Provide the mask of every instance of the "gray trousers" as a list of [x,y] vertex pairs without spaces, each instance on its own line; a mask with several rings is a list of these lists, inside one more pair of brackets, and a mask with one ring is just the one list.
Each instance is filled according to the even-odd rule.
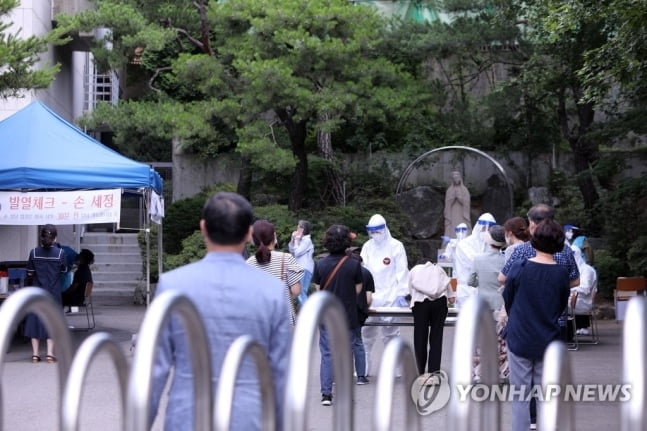
[[[530,402],[528,396],[531,390],[532,384],[541,385],[542,381],[543,367],[543,360],[532,360],[516,355],[508,349],[509,372],[509,384],[524,395],[515,396],[512,402],[512,431],[527,431],[530,427]],[[522,392],[520,388],[524,388]]]

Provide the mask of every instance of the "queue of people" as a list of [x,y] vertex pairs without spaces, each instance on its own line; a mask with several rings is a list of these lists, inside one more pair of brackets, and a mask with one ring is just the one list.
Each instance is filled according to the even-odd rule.
[[[517,216],[498,226],[490,213],[481,214],[468,236],[463,239],[464,226],[457,226],[453,252],[459,292],[451,287],[450,277],[441,266],[423,259],[410,270],[403,243],[392,237],[384,217],[375,213],[365,226],[369,238],[358,257],[350,251],[356,235],[346,226],[335,224],[327,228],[322,245],[329,254],[310,264],[315,247],[310,236],[311,224],[301,219],[288,244],[290,254],[276,250],[278,239],[272,222],[254,219],[251,205],[240,194],[219,192],[210,197],[204,205],[200,228],[208,254],[201,260],[160,275],[157,291],[178,290],[190,297],[203,317],[210,343],[214,388],[228,347],[241,334],[251,335],[268,353],[274,384],[277,418],[281,418],[289,348],[297,312],[294,305],[306,303],[308,297],[299,297],[312,281],[315,289],[329,292],[339,299],[345,312],[357,385],[370,383],[372,350],[380,332],[383,343],[400,335],[398,321],[381,317],[385,326],[364,326],[369,306],[411,307],[413,319],[413,345],[417,369],[425,384],[439,384],[434,377],[440,370],[444,324],[449,308],[463,292],[463,300],[472,295],[483,296],[493,313],[499,335],[500,372],[512,384],[529,388],[541,381],[543,354],[549,343],[562,337],[563,316],[571,289],[582,297],[582,307],[590,307],[597,285],[595,270],[584,262],[582,250],[565,242],[567,231],[554,221],[554,210],[546,205],[534,205],[528,213],[529,224]],[[151,415],[156,415],[169,374],[172,378],[166,410],[165,426],[169,429],[192,426],[190,350],[182,323],[174,316],[163,328],[154,365]],[[66,293],[61,292],[60,276],[68,271],[65,252],[56,244],[56,226],[46,225],[41,229],[41,245],[29,253],[28,283],[46,289],[61,306],[79,304],[83,285],[92,279],[90,268],[95,255],[85,248],[78,253],[73,281]],[[251,364],[244,363],[234,398],[233,429],[260,429],[261,407],[256,379]],[[333,405],[333,379],[330,341],[326,329],[319,330],[321,405]],[[40,362],[40,340],[47,340],[47,362],[56,362],[54,344],[36,316],[28,315],[24,334],[32,339],[33,362]],[[536,420],[535,413],[526,396],[513,401],[513,430],[527,430]],[[243,253],[250,242],[256,250],[246,261]],[[582,322],[577,329],[586,330],[588,322]],[[239,306],[244,295],[245,307]]]

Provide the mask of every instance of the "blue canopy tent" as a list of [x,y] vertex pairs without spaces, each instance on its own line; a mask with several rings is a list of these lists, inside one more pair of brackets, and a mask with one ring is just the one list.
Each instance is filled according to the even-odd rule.
[[[63,119],[40,101],[35,101],[16,113],[0,122],[0,190],[29,192],[30,191],[61,191],[72,190],[121,189],[127,192],[138,193],[143,197],[145,208],[149,205],[151,192],[162,195],[162,180],[159,174],[147,164],[135,161],[116,152],[84,133],[75,126]],[[150,270],[147,257],[147,295],[150,290],[149,286]],[[161,248],[161,234],[157,245]],[[146,218],[146,228],[150,221]],[[147,245],[149,229],[147,228]],[[161,258],[158,263],[161,267]]]
[[154,189],[160,196],[162,192],[162,180],[158,173],[148,165],[130,159],[105,146],[60,117],[40,101],[36,101],[11,116],[0,122],[0,190],[52,190],[120,188],[131,190]]

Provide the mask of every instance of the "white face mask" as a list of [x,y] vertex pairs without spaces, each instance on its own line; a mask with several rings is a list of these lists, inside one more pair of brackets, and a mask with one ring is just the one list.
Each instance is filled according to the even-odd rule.
[[570,241],[571,240],[573,236],[573,232],[571,231],[567,231],[566,233],[565,231],[565,235],[566,239]]
[[457,231],[456,232],[456,236],[457,240],[461,240],[465,238],[467,233],[467,231],[465,230],[459,230]]
[[373,231],[369,234],[370,238],[374,240],[378,243],[382,242],[385,238],[385,231],[383,230],[376,230],[378,231]]

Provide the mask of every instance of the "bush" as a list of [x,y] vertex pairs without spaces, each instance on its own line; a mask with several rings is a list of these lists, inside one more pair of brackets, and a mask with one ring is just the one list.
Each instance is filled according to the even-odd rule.
[[274,226],[278,242],[278,249],[287,251],[292,232],[295,230],[299,219],[293,213],[289,211],[285,205],[268,205],[266,206],[258,206],[254,207],[254,213],[257,219],[265,219],[271,222]]
[[[604,235],[609,245],[609,250],[611,255],[622,262],[626,262],[626,266],[615,276],[629,276],[646,275],[647,251],[647,226],[644,222],[647,218],[647,178],[629,178],[619,181],[616,188],[608,192],[604,198],[600,200],[600,204],[598,210],[603,226]],[[596,255],[596,265],[598,264]]]
[[202,190],[200,193],[192,197],[179,200],[170,205],[166,210],[163,223],[164,241],[163,247],[165,253],[174,254],[180,253],[182,249],[182,240],[192,235],[195,231],[199,230],[199,222],[206,199],[218,191],[226,191],[231,192],[235,191],[235,187],[230,184],[218,184],[216,186]]
[[613,298],[613,290],[615,289],[617,277],[626,275],[628,269],[624,261],[612,255],[608,250],[601,249],[596,251],[595,259],[598,278],[598,294],[604,298],[610,299]]
[[[159,275],[158,266],[158,249],[157,245],[158,237],[158,225],[152,223],[149,235],[150,254],[148,260],[150,267],[150,277],[151,283],[157,283]],[[146,274],[146,232],[140,231],[138,234],[138,242],[142,259],[143,269],[143,273]]]
[[182,241],[199,229],[199,222],[205,202],[206,196],[200,194],[193,197],[176,201],[168,208],[163,222],[164,242],[163,246],[165,253],[176,254],[182,250]]
[[165,256],[164,263],[164,271],[168,271],[186,264],[200,260],[205,256],[206,250],[203,237],[199,231],[193,233],[182,241],[182,251],[178,254],[172,255],[170,254]]
[[[359,236],[352,244],[359,247],[368,240],[365,229],[365,225],[373,214],[379,213],[384,216],[392,236],[402,241],[406,249],[410,266],[420,257],[420,253],[410,235],[406,226],[407,220],[397,207],[393,199],[375,199],[340,207],[330,207],[316,211],[303,211],[297,215],[291,212],[283,205],[255,206],[254,211],[257,218],[266,219],[274,224],[279,242],[279,249],[287,251],[291,234],[295,229],[299,219],[304,219],[312,222],[312,240],[315,247],[315,256],[325,252],[322,245],[325,230],[332,224],[344,224]],[[199,232],[193,232],[181,241],[180,252],[166,255],[164,262],[164,269],[169,270],[204,257],[204,244]],[[248,250],[252,254],[255,248],[249,245]]]

